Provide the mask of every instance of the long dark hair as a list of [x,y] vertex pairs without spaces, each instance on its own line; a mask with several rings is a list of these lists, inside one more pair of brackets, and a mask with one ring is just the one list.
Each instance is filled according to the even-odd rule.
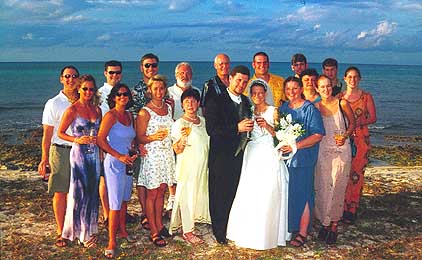
[[133,106],[134,103],[132,95],[130,90],[128,86],[124,84],[120,83],[119,83],[111,89],[111,91],[107,98],[107,101],[110,109],[113,109],[115,106],[115,96],[116,98],[118,91],[121,89],[119,88],[124,88],[129,95],[128,98],[129,99],[128,102],[125,107],[126,110]]

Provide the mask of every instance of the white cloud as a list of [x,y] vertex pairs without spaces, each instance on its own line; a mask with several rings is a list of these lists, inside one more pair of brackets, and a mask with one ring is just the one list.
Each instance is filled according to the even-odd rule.
[[183,11],[187,10],[191,8],[197,4],[198,0],[171,0],[169,4],[168,9],[171,11]]
[[361,45],[366,48],[371,47],[379,46],[385,39],[391,36],[394,32],[397,26],[397,22],[393,22],[385,21],[386,20],[379,22],[375,28],[369,31],[362,31],[358,34],[356,38]]
[[95,39],[98,41],[107,41],[111,40],[111,35],[109,34],[104,34],[99,36]]
[[22,36],[23,41],[24,40],[33,40],[33,34],[32,33],[28,33]]
[[361,39],[365,38],[368,33],[366,31],[362,31],[362,33],[361,31],[357,37],[357,39]]
[[317,24],[315,25],[314,25],[313,29],[316,30],[320,29],[321,28],[321,24]]
[[401,1],[394,3],[395,7],[402,10],[409,11],[418,11],[422,10],[422,3],[418,2],[408,1]]
[[82,15],[69,15],[71,16],[67,16],[62,18],[63,22],[71,23],[86,20],[86,18]]

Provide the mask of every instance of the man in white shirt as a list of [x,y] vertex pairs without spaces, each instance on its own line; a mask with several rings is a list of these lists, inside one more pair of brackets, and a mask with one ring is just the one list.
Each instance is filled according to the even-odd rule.
[[[70,150],[72,144],[59,138],[56,134],[64,112],[73,102],[77,100],[77,92],[79,73],[77,69],[73,66],[66,66],[61,70],[60,81],[63,85],[63,88],[58,95],[48,100],[44,108],[42,120],[43,127],[42,150],[42,157],[38,167],[39,174],[44,177],[44,179],[48,178],[48,192],[53,198],[53,209],[57,226],[57,236],[54,243],[58,247],[63,247],[67,246],[68,241],[61,237],[63,228],[67,202],[66,203],[67,194],[69,190],[70,180]],[[67,129],[68,134],[71,134],[69,129]],[[48,177],[49,171],[51,171],[51,175]]]
[[[100,101],[100,106],[102,113],[102,117],[110,110],[107,99],[113,87],[119,84],[122,78],[122,66],[121,62],[114,60],[110,60],[105,63],[104,68],[104,74],[106,81],[103,86],[99,88],[98,92],[101,96]],[[99,189],[99,193],[101,201],[103,212],[103,224],[108,228],[108,217],[109,211],[108,196],[107,189],[104,176],[104,172],[102,169],[100,176]]]
[[173,117],[175,121],[180,118],[184,113],[181,104],[181,96],[184,91],[190,88],[194,88],[200,90],[192,86],[192,74],[193,76],[192,68],[190,64],[186,62],[182,62],[176,65],[175,71],[176,83],[170,87],[168,89],[169,96],[174,100],[174,113]]

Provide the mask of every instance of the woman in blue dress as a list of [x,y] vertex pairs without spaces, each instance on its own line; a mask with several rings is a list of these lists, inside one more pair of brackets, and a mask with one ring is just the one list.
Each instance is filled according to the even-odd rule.
[[[291,246],[300,247],[305,244],[311,220],[312,212],[314,205],[314,170],[318,157],[319,143],[325,134],[322,118],[319,112],[310,101],[304,100],[302,96],[303,90],[302,81],[294,77],[288,77],[284,83],[284,90],[288,101],[283,104],[279,109],[279,113],[284,114],[291,114],[293,121],[302,124],[306,134],[299,137],[296,141],[296,145],[297,151],[291,160],[287,163],[289,172],[288,219],[288,231],[296,234],[291,242]],[[285,154],[293,152],[296,149],[290,145],[281,146],[281,151]]]
[[106,154],[104,162],[104,168],[106,185],[108,190],[108,197],[110,210],[108,218],[109,240],[108,246],[105,250],[104,254],[106,258],[113,258],[115,254],[117,229],[119,232],[119,236],[129,242],[135,242],[135,239],[130,236],[126,229],[126,219],[127,203],[131,197],[132,187],[132,176],[127,174],[127,167],[133,163],[136,158],[136,154],[131,156],[128,154],[136,135],[133,125],[133,117],[131,113],[125,110],[133,104],[131,93],[128,87],[123,84],[119,84],[112,88],[107,100],[111,111],[106,113],[100,127],[98,138],[98,144]]
[[[99,150],[96,144],[96,136],[101,120],[101,110],[96,104],[98,100],[96,94],[97,89],[94,78],[90,75],[82,75],[80,78],[80,85],[78,88],[79,99],[65,111],[60,125],[58,131],[58,137],[62,139],[73,143],[70,153],[70,160],[71,172],[69,192],[67,198],[66,212],[62,237],[72,241],[76,239],[87,248],[96,247],[97,240],[96,235],[98,231],[98,220],[99,198],[98,189],[100,169]],[[66,133],[70,126],[71,133]]]

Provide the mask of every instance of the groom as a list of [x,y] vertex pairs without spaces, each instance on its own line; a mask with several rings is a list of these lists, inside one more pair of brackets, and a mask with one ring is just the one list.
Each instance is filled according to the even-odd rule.
[[209,171],[209,204],[212,223],[213,233],[219,244],[227,244],[226,233],[229,214],[236,192],[240,176],[244,150],[248,140],[247,136],[247,132],[251,131],[253,127],[251,104],[248,98],[242,94],[246,87],[249,79],[250,73],[248,68],[240,65],[233,68],[230,73],[229,78],[229,87],[219,95],[208,101],[205,108],[206,127],[210,140],[209,159],[208,163]]

